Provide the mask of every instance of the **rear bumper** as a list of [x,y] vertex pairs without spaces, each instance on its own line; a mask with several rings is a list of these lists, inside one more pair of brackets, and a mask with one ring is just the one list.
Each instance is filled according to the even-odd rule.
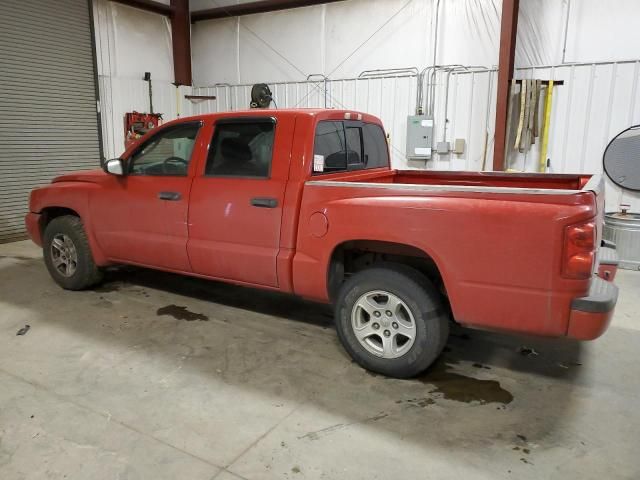
[[598,276],[601,278],[610,282],[614,280],[617,272],[619,261],[615,246],[603,246],[600,250],[600,255],[598,271]]
[[41,215],[37,213],[29,212],[25,217],[25,225],[29,236],[33,242],[42,247],[42,239],[40,227],[40,221]]
[[567,336],[573,338],[581,340],[591,340],[599,337],[605,332],[609,325],[613,315],[618,296],[618,287],[611,282],[598,277],[594,277],[591,283],[589,294],[588,296],[576,298],[572,301]]

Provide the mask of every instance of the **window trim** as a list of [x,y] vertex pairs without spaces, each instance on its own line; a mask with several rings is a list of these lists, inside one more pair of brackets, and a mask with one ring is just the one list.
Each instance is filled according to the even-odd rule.
[[[204,178],[228,178],[258,180],[270,180],[272,175],[274,152],[276,142],[277,124],[277,119],[273,116],[245,116],[241,117],[225,117],[215,120],[213,124],[213,131],[204,163],[204,170],[201,176]],[[207,169],[209,162],[209,156],[211,153],[218,130],[217,125],[229,125],[248,124],[252,123],[269,123],[273,125],[273,143],[271,153],[271,158],[269,164],[269,169],[266,176],[236,175],[230,175],[208,174]]]
[[358,153],[360,160],[359,164],[352,164],[357,166],[353,168],[349,168],[350,166],[348,162],[348,154],[347,157],[347,171],[364,170],[366,169],[366,164],[364,160],[365,159],[364,138],[363,128],[364,122],[358,121],[343,121],[343,126],[345,134],[345,147],[349,148],[349,140],[347,134],[347,129],[356,129],[358,133],[360,145],[360,149]]
[[[349,165],[347,159],[347,168],[343,170],[339,170],[316,172],[313,169],[313,164],[310,165],[311,177],[318,176],[359,171],[373,170],[381,168],[390,168],[391,162],[388,143],[384,129],[380,124],[373,122],[366,122],[362,120],[336,119],[323,119],[316,122],[314,130],[313,154],[315,154],[316,140],[316,136],[318,125],[322,122],[341,123],[345,140],[345,147],[347,147],[347,135],[346,130],[348,125],[352,128],[360,128],[361,149],[360,154],[362,161],[361,166]],[[365,125],[372,125],[378,127],[383,135],[386,147],[387,155],[387,164],[375,167],[367,167],[364,162],[365,150],[365,140],[364,129]]]
[[[136,147],[130,155],[124,159],[126,163],[126,176],[143,177],[141,176],[156,177],[165,177],[184,178],[189,176],[189,168],[191,167],[194,151],[204,123],[200,120],[196,121],[187,121],[157,129],[151,136],[140,145]],[[133,173],[132,170],[134,164],[132,160],[135,155],[155,140],[159,136],[173,130],[186,127],[187,126],[197,126],[198,128],[194,142],[194,148],[188,161],[186,173],[184,175],[166,174],[151,174]]]

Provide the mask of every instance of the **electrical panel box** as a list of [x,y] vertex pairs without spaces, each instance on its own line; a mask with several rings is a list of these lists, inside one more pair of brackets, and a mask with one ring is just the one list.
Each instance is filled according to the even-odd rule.
[[433,119],[424,115],[407,116],[407,146],[406,155],[409,160],[426,160],[431,158],[432,154]]

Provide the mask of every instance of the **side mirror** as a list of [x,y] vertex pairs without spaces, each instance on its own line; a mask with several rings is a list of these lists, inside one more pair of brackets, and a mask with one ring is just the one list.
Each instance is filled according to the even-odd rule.
[[103,168],[105,172],[113,175],[122,176],[124,175],[124,168],[123,161],[119,158],[115,158],[109,160],[105,162]]

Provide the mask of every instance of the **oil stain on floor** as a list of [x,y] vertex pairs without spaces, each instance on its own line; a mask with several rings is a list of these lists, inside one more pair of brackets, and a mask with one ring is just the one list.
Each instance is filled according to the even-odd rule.
[[163,307],[159,308],[156,313],[158,316],[167,315],[179,320],[192,321],[207,321],[210,319],[205,315],[188,310],[186,306],[180,306],[173,304]]
[[122,284],[119,282],[105,282],[93,288],[94,292],[105,293],[111,293],[120,291]]
[[451,371],[451,363],[444,360],[440,360],[435,363],[425,374],[417,379],[423,383],[432,385],[436,388],[429,393],[441,394],[444,399],[452,400],[460,402],[471,403],[476,402],[482,404],[493,403],[510,404],[513,400],[513,395],[502,387],[498,381],[494,380],[483,380],[467,376]]
[[16,260],[28,262],[26,261],[39,260],[41,259],[31,257],[16,255],[0,255],[0,259],[6,258]]

